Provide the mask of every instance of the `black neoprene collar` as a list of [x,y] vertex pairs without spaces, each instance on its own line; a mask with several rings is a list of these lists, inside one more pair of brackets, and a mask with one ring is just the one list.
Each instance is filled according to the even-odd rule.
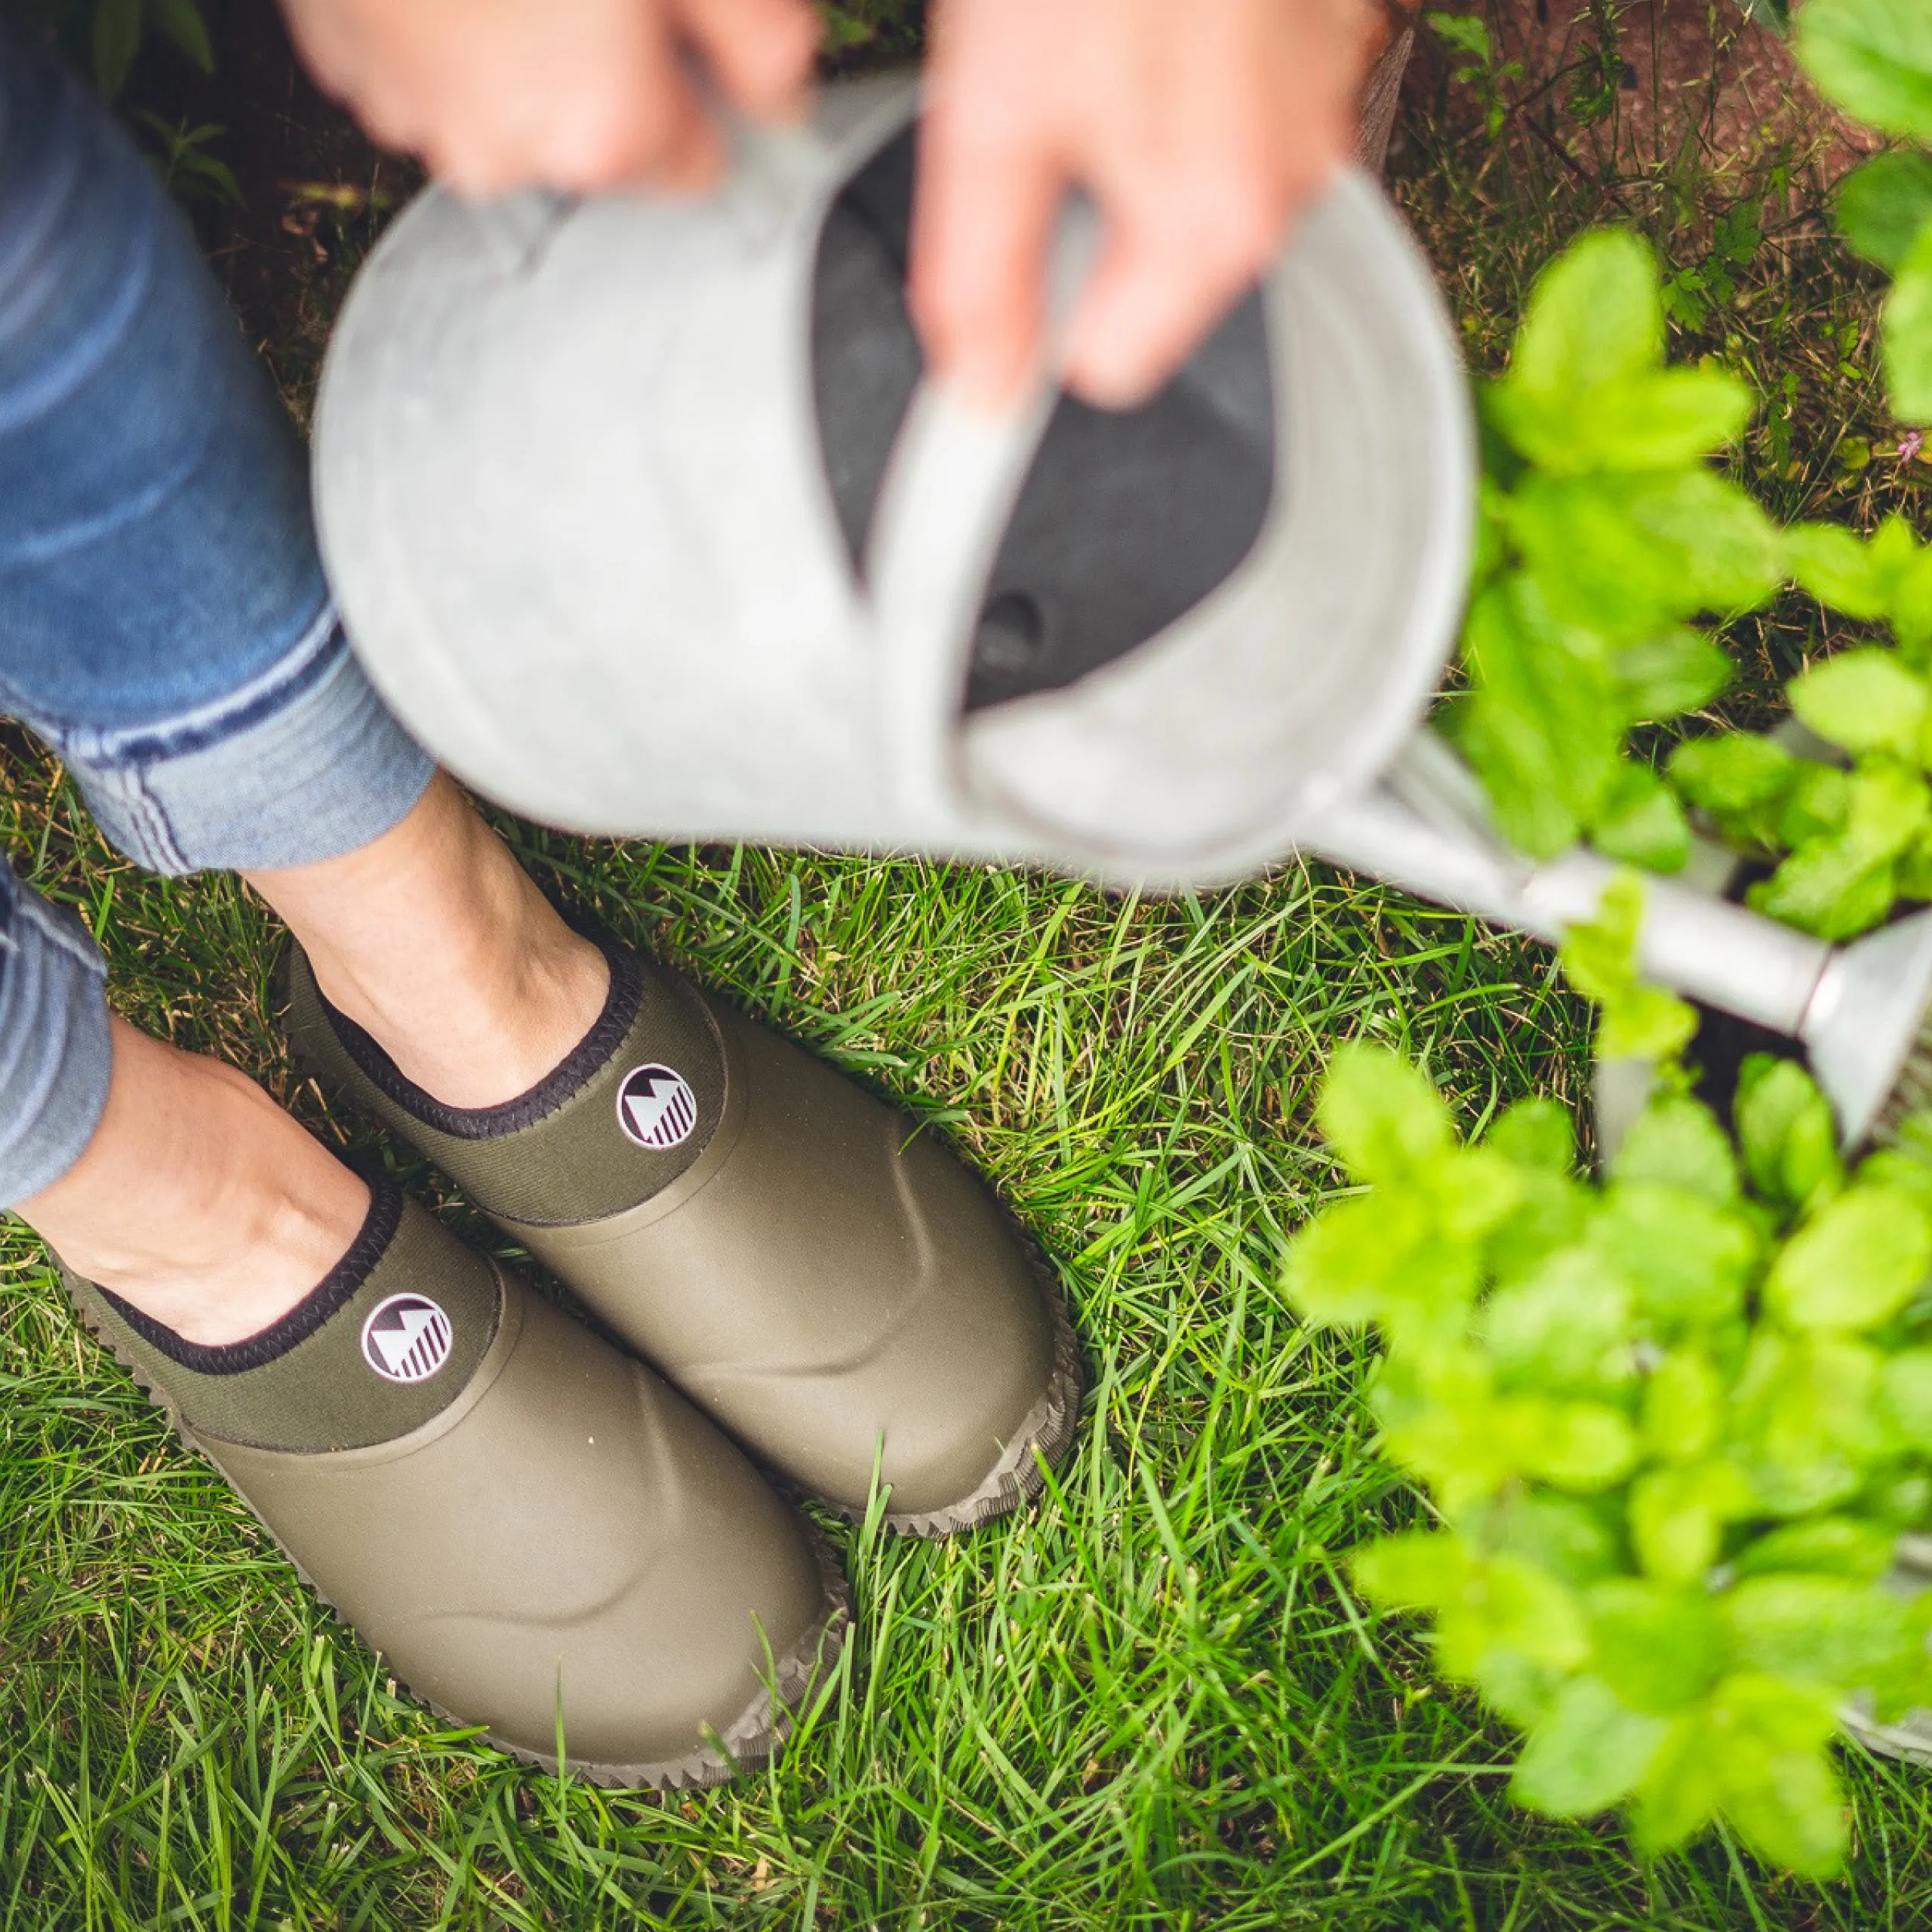
[[603,1009],[584,1038],[555,1069],[522,1094],[494,1106],[464,1109],[443,1104],[401,1072],[389,1055],[366,1031],[333,1007],[316,988],[317,1003],[340,1044],[362,1074],[386,1097],[423,1124],[452,1138],[481,1141],[513,1133],[547,1117],[578,1093],[611,1059],[635,1021],[641,997],[641,978],[633,956],[601,934],[590,934],[609,963],[609,986]]
[[185,1368],[204,1375],[231,1375],[260,1367],[285,1354],[318,1329],[362,1287],[394,1237],[402,1211],[403,1196],[392,1184],[382,1181],[371,1183],[370,1209],[355,1240],[340,1261],[305,1298],[270,1326],[235,1344],[210,1346],[191,1342],[96,1284],[96,1290],[118,1317],[152,1348]]

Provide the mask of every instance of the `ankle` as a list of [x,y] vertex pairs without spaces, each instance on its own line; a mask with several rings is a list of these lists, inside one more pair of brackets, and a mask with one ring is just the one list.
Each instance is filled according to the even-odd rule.
[[64,1177],[17,1208],[69,1267],[190,1340],[214,1345],[246,1338],[278,1319],[315,1287],[353,1242],[369,1208],[368,1186],[235,1070],[149,1041],[118,1020],[113,1023],[114,1070],[106,1110],[80,1161]]
[[433,973],[369,976],[355,972],[346,961],[312,952],[309,961],[318,989],[332,1005],[372,1037],[407,1078],[446,1106],[475,1109],[500,1105],[529,1090],[565,1059],[594,1026],[610,992],[610,966],[600,948],[563,924],[546,904],[548,922],[484,947],[448,946]]
[[506,847],[445,776],[439,775],[415,808],[391,831],[360,851],[305,867],[248,875],[300,940],[324,997],[377,1041],[405,1076],[447,1106],[470,1109],[498,1105],[527,1091],[564,1060],[595,1024],[608,990],[608,966],[599,949],[565,925]]
[[352,1245],[368,1215],[368,1185],[343,1169],[348,1185],[323,1199],[300,1200],[290,1195],[234,1204],[236,1212],[227,1238],[195,1245],[196,1251],[164,1254],[107,1244],[62,1254],[68,1266],[189,1342],[213,1347],[231,1344],[256,1335],[281,1318],[313,1291]]

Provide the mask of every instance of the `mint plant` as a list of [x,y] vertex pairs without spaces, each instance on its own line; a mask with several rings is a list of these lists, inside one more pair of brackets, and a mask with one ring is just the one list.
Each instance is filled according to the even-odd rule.
[[[1688,851],[1687,805],[1711,831],[1774,868],[1747,894],[1754,908],[1824,938],[1845,940],[1884,921],[1900,900],[1932,898],[1932,553],[1897,516],[1868,540],[1829,523],[1778,531],[1743,491],[1706,463],[1742,430],[1749,407],[1743,384],[1718,370],[1664,366],[1664,311],[1671,298],[1644,243],[1622,231],[1586,234],[1539,278],[1506,374],[1483,392],[1490,443],[1484,536],[1463,650],[1469,693],[1453,711],[1454,728],[1505,835],[1532,856],[1551,856],[1586,836],[1607,854],[1669,872]],[[1883,308],[1883,352],[1890,398],[1903,421],[1932,424],[1932,11],[1909,0],[1810,0],[1794,22],[1798,57],[1834,101],[1905,143],[1855,170],[1838,191],[1836,220],[1850,245],[1896,277]],[[1792,681],[1786,692],[1804,734],[1719,736],[1679,746],[1668,762],[1668,787],[1626,749],[1632,727],[1697,709],[1722,690],[1728,667],[1712,638],[1685,620],[1752,608],[1788,580],[1850,620],[1886,626],[1892,643],[1841,652]]]
[[[1829,940],[1847,939],[1884,921],[1898,900],[1932,895],[1932,555],[1904,518],[1893,516],[1867,541],[1834,525],[1802,525],[1783,534],[1786,574],[1822,604],[1855,620],[1886,626],[1893,642],[1840,652],[1791,681],[1786,695],[1813,742],[1797,746],[1763,737],[1731,734],[1680,746],[1669,763],[1674,789],[1734,845],[1778,863],[1747,894],[1755,909]],[[1847,110],[1910,143],[1876,157],[1847,177],[1836,197],[1838,226],[1853,248],[1895,276],[1882,310],[1883,355],[1891,404],[1903,421],[1932,423],[1932,157],[1921,144],[1932,140],[1932,11],[1897,0],[1811,0],[1795,20],[1798,55],[1826,93]]]
[[[1727,1121],[1697,1097],[1688,1063],[1693,1011],[1637,976],[1641,888],[1626,873],[1562,952],[1571,982],[1598,1008],[1598,1057],[1644,1069],[1650,1098],[1600,1174],[1583,1172],[1569,1115],[1547,1100],[1519,1102],[1469,1143],[1422,1070],[1367,1045],[1338,1051],[1321,1093],[1318,1124],[1361,1191],[1319,1214],[1288,1246],[1284,1294],[1310,1324],[1380,1333],[1367,1398],[1382,1452],[1420,1485],[1431,1520],[1358,1549],[1349,1567],[1358,1589],[1386,1611],[1424,1614],[1438,1666],[1524,1732],[1512,1789],[1523,1803],[1567,1817],[1623,1807],[1641,1846],[1666,1850],[1720,1819],[1764,1857],[1812,1875],[1838,1868],[1847,1832],[1830,1746],[1849,1709],[1889,1721],[1932,1702],[1932,1601],[1884,1587],[1899,1537],[1932,1522],[1932,1115],[1906,1121],[1894,1146],[1847,1165],[1826,1099],[1795,1061],[1747,1060]],[[1712,462],[1744,429],[1752,396],[1732,374],[1666,361],[1666,312],[1690,319],[1696,290],[1681,276],[1665,287],[1646,243],[1612,229],[1585,234],[1538,278],[1505,374],[1483,386],[1484,521],[1450,730],[1484,786],[1499,830],[1529,855],[1551,857],[1578,841],[1661,872],[1683,865],[1691,820],[1767,864],[1749,900],[1767,914],[1836,940],[1881,923],[1900,898],[1932,898],[1932,552],[1902,518],[1866,537],[1826,523],[1783,530]],[[1792,23],[1800,57],[1833,100],[1900,142],[1846,180],[1835,217],[1850,245],[1894,277],[1881,317],[1885,378],[1901,420],[1932,425],[1932,8],[1921,0],[1810,0]],[[1701,709],[1724,688],[1729,667],[1712,629],[1789,583],[1887,638],[1815,663],[1786,688],[1798,730],[1704,737],[1677,747],[1664,782],[1629,749],[1633,728]],[[1475,78],[1490,65],[1487,37],[1470,25],[1446,30]],[[1718,240],[1727,260],[1758,245],[1748,215]]]
[[1367,1395],[1383,1452],[1423,1486],[1435,1521],[1367,1543],[1349,1565],[1357,1586],[1383,1610],[1426,1614],[1437,1666],[1525,1733],[1511,1789],[1524,1804],[1566,1817],[1624,1807],[1640,1845],[1660,1852],[1721,1819],[1764,1857],[1814,1875],[1835,1870],[1846,1846],[1845,1810],[1829,1749],[1845,1703],[1869,1694],[1881,1719],[1932,1699],[1932,1597],[1906,1601],[1881,1586],[1897,1535],[1932,1514],[1932,1130],[1847,1169],[1823,1096],[1796,1063],[1758,1057],[1746,1065],[1731,1133],[1692,1092],[1684,1057],[1694,1020],[1688,1008],[1636,977],[1641,890],[1626,874],[1563,954],[1572,983],[1600,1006],[1599,1054],[1651,1063],[1653,1096],[1600,1179],[1581,1172],[1569,1115],[1546,1099],[1517,1103],[1468,1145],[1425,1072],[1383,1048],[1349,1045],[1334,1056],[1318,1103],[1320,1127],[1362,1192],[1324,1210],[1289,1244],[1283,1286],[1297,1312],[1317,1326],[1377,1328],[1384,1345]]
[[1774,526],[1746,491],[1705,460],[1740,435],[1750,414],[1750,391],[1738,377],[1712,367],[1666,367],[1664,296],[1653,254],[1634,233],[1609,229],[1586,233],[1537,278],[1506,374],[1484,386],[1480,400],[1487,440],[1482,537],[1462,652],[1469,689],[1451,707],[1451,729],[1485,788],[1500,829],[1526,853],[1551,857],[1586,835],[1608,855],[1672,872],[1684,863],[1690,832],[1679,800],[1626,746],[1632,727],[1698,709],[1719,693],[1730,675],[1726,657],[1695,619],[1754,608],[1778,589],[1781,573]]
[[1843,651],[1806,670],[1785,687],[1792,712],[1815,743],[1796,749],[1772,737],[1737,732],[1689,741],[1675,748],[1667,765],[1671,783],[1715,829],[1740,850],[1778,860],[1774,871],[1746,891],[1753,908],[1828,940],[1848,939],[1884,921],[1898,900],[1932,895],[1932,555],[1901,518],[1893,517],[1867,542],[1835,525],[1801,525],[1785,534],[1791,572],[1805,589],[1851,617],[1887,622],[1897,644]]

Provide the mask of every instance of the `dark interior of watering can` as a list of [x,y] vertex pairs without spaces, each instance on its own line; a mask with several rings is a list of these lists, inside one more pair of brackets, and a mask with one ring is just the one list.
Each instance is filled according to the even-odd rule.
[[[1171,382],[1143,407],[1120,412],[1098,411],[1069,396],[1059,401],[1017,503],[989,581],[963,701],[969,710],[1068,685],[1136,648],[1186,614],[1232,574],[1254,544],[1268,512],[1275,473],[1275,409],[1264,313],[1258,294],[1250,294]],[[890,450],[922,374],[922,358],[906,303],[905,282],[915,168],[915,129],[907,129],[853,179],[827,215],[815,272],[813,349],[817,407],[825,464],[854,567],[859,569]]]

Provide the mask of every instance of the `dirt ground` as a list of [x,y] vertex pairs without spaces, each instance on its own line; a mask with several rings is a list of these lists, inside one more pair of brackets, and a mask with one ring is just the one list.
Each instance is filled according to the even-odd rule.
[[[1634,0],[1619,6],[1572,0],[1481,0],[1499,65],[1518,69],[1500,89],[1506,103],[1545,143],[1561,143],[1592,171],[1667,162],[1688,152],[1704,170],[1746,169],[1776,149],[1810,160],[1834,177],[1872,149],[1872,137],[1851,126],[1820,100],[1777,34],[1749,20],[1734,0]],[[1435,38],[1425,31],[1408,78],[1411,101],[1440,87],[1447,63]],[[1601,78],[1605,113],[1587,127],[1571,104],[1577,94]]]

